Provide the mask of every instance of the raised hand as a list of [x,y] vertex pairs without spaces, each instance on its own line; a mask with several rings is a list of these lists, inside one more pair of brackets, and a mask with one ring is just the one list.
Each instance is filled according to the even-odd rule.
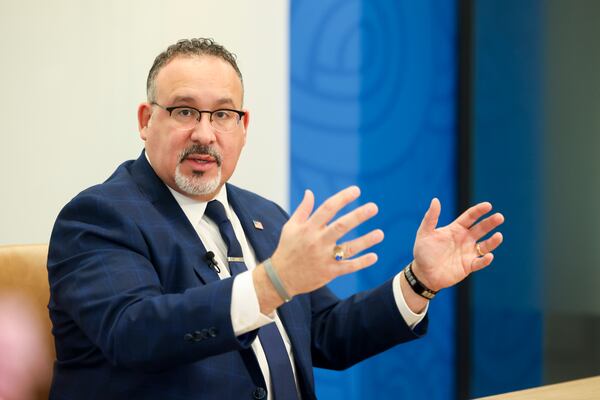
[[339,244],[344,254],[344,259],[337,261],[334,256],[334,249],[339,239],[362,223],[376,215],[378,210],[374,203],[367,203],[331,221],[341,209],[358,198],[360,194],[359,187],[352,186],[337,193],[328,199],[313,213],[314,203],[314,195],[308,189],[302,201],[288,222],[284,225],[278,246],[271,259],[286,288],[290,295],[309,292],[323,286],[338,276],[350,273],[372,265],[377,261],[377,254],[369,253],[356,257],[356,255],[382,241],[384,236],[382,230],[376,229],[358,238]]
[[418,279],[430,289],[436,291],[456,284],[473,272],[488,266],[493,260],[493,252],[502,242],[503,238],[501,233],[497,232],[487,239],[479,242],[481,238],[485,236],[504,222],[503,214],[496,213],[478,222],[477,221],[492,210],[492,205],[487,202],[480,203],[468,209],[454,221],[447,226],[436,228],[441,210],[440,201],[434,197],[417,232],[414,249],[413,271]]

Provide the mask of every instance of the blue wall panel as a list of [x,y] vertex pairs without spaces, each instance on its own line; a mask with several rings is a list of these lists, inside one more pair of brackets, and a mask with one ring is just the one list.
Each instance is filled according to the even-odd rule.
[[496,253],[493,267],[475,275],[472,280],[472,345],[471,396],[483,396],[536,386],[542,384],[543,314],[542,305],[541,232],[540,170],[542,103],[542,22],[543,0],[480,0],[476,2],[475,27],[475,70],[473,164],[473,193],[476,201],[489,200],[506,216],[506,222],[501,228],[506,240]]
[[[362,201],[374,201],[380,206],[380,215],[357,233],[363,233],[375,227],[382,227],[386,234],[385,242],[376,248],[381,260],[371,269],[334,281],[330,286],[341,296],[376,286],[396,274],[411,258],[415,232],[432,196],[440,197],[444,208],[440,224],[448,223],[456,214],[456,122],[455,118],[456,78],[456,4],[454,0],[425,1],[395,0],[291,0],[291,88],[291,210],[297,206],[305,188],[313,189],[319,203],[336,191],[351,184],[357,184],[363,189]],[[399,398],[417,398],[425,388],[429,399],[450,399],[454,397],[455,347],[454,290],[446,290],[432,303],[430,310],[431,326],[426,338],[391,350],[344,372],[316,371],[318,396],[325,399]]]

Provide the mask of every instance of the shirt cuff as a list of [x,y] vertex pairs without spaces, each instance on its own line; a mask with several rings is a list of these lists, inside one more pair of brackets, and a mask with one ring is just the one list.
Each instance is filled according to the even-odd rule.
[[236,336],[239,336],[259,328],[274,321],[275,316],[275,312],[270,316],[265,315],[260,312],[260,308],[253,281],[251,271],[246,271],[236,276],[232,288],[232,295],[230,312],[233,329]]
[[408,306],[406,302],[401,288],[400,281],[401,276],[404,272],[402,271],[396,275],[393,281],[393,294],[399,311],[401,315],[409,327],[412,329],[419,323],[423,320],[428,310],[429,302],[426,306],[422,313],[417,314],[412,311]]

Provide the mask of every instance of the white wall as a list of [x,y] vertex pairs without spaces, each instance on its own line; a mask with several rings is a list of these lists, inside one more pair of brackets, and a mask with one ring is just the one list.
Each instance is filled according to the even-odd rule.
[[180,38],[212,37],[236,54],[245,80],[245,105],[252,111],[248,142],[232,182],[264,195],[287,207],[288,189],[288,2],[276,0],[256,1],[225,0],[211,1],[105,0],[101,1],[57,0],[0,1],[0,169],[2,176],[0,216],[0,244],[47,242],[56,216],[65,203],[84,188],[103,181],[122,161],[138,157],[143,146],[137,131],[136,106],[145,99],[145,79],[155,56]]

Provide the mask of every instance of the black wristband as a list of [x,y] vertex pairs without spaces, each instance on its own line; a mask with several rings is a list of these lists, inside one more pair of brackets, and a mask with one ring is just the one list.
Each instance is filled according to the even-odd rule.
[[417,279],[412,270],[412,262],[404,269],[404,273],[408,283],[414,292],[419,295],[429,300],[433,299],[438,292],[428,288],[421,282]]

